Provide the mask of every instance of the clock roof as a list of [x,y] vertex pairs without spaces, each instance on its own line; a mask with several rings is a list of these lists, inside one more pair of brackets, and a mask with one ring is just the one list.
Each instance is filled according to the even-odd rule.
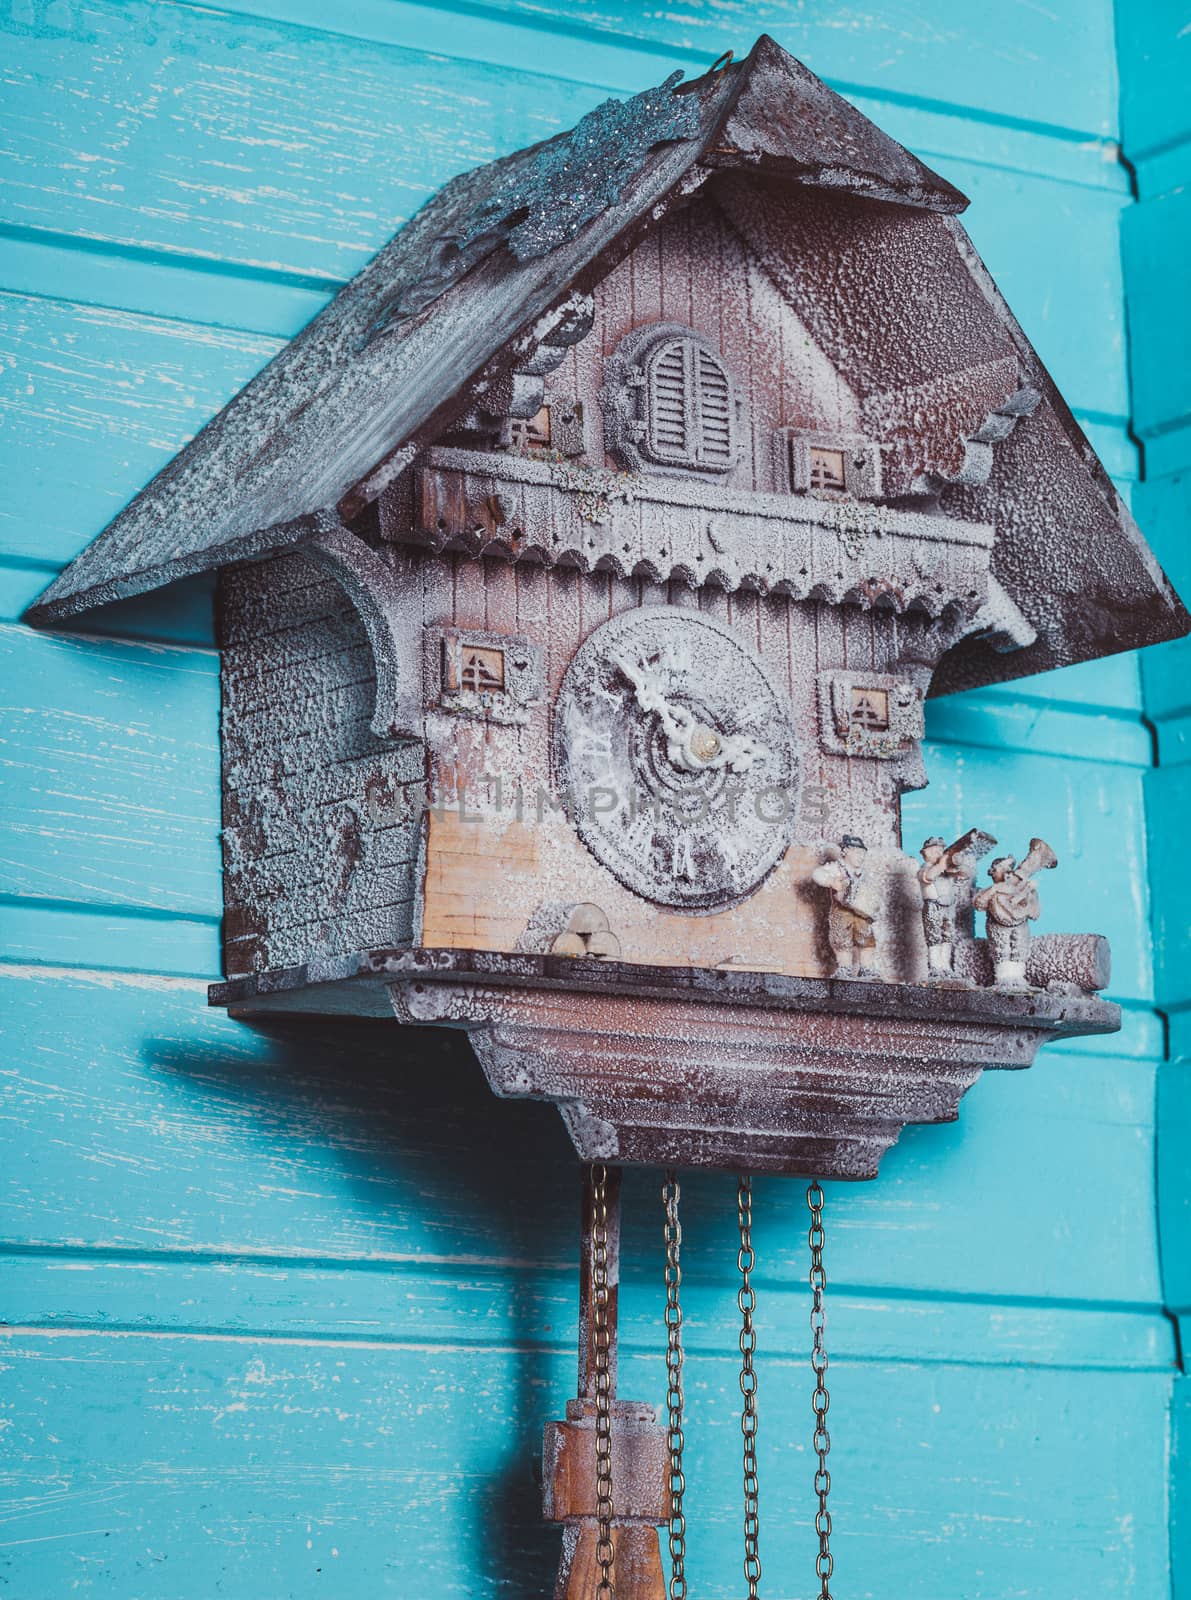
[[[353,514],[537,347],[562,296],[598,280],[670,208],[705,187],[725,209],[878,421],[897,436],[938,412],[969,417],[949,467],[935,470],[929,486],[998,529],[994,568],[1000,584],[1037,633],[1036,643],[1005,656],[978,639],[964,642],[942,668],[940,689],[994,681],[1179,635],[1191,625],[1182,606],[955,217],[967,200],[764,35],[744,61],[596,108],[571,131],[451,180],[277,357],[231,401],[54,581],[30,610],[30,621],[49,623],[220,565],[299,545],[326,527],[329,516]],[[1012,431],[991,474],[971,468]],[[970,406],[954,405],[957,388],[971,395]]]

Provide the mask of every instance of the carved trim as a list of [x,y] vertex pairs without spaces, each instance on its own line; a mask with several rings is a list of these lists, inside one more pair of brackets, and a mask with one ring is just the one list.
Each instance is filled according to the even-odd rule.
[[[791,493],[822,495],[829,500],[843,494],[859,500],[879,500],[882,492],[882,476],[881,445],[862,435],[803,430],[784,427],[775,430],[777,481],[787,483]],[[811,452],[817,447],[839,452],[843,458],[844,486],[838,490],[820,488],[813,483]]]
[[[427,628],[425,632],[427,669],[435,704],[441,709],[459,715],[505,724],[522,725],[528,720],[529,709],[540,702],[544,693],[544,661],[542,648],[524,636],[481,630],[453,628]],[[467,682],[465,656],[469,648],[479,653],[500,652],[503,661],[500,686]]]
[[571,463],[440,446],[427,452],[416,469],[415,521],[386,529],[388,537],[443,551],[574,566],[583,572],[610,571],[620,576],[780,594],[834,604],[879,605],[900,613],[913,607],[936,618],[950,606],[970,616],[987,600],[991,525],[848,499],[746,491],[689,472],[686,476],[608,474],[598,523],[589,514],[596,491]]
[[972,618],[970,627],[964,630],[963,637],[983,637],[998,653],[1007,653],[1033,645],[1038,637],[1037,631],[998,580],[990,574],[988,582],[988,598]]
[[[914,684],[892,676],[873,672],[825,672],[819,673],[818,680],[821,739],[824,747],[831,752],[855,757],[888,760],[906,756],[925,735],[922,691]],[[878,706],[871,722],[858,721],[856,713],[857,695]]]
[[370,728],[379,739],[422,736],[421,667],[417,654],[416,631],[420,618],[412,590],[402,585],[392,565],[342,525],[321,533],[302,547],[302,551],[340,586],[363,623],[373,653],[376,675],[376,700]]
[[978,486],[988,482],[994,463],[994,447],[1010,435],[1020,420],[1033,414],[1042,399],[1039,391],[1027,385],[1020,388],[986,416],[983,422],[965,442],[963,459],[957,470],[949,474],[923,473],[912,483],[911,492],[917,494],[936,494],[949,485]]
[[594,296],[573,291],[560,304],[541,317],[514,347],[512,365],[491,382],[481,380],[476,407],[453,425],[457,429],[492,432],[510,419],[532,419],[545,404],[545,377],[561,365],[569,349],[586,338],[594,323]]

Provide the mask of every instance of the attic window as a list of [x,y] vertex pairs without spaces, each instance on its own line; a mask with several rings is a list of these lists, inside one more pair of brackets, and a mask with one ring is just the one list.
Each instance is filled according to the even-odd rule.
[[696,330],[674,323],[645,325],[629,334],[605,364],[605,381],[600,398],[605,417],[605,435],[609,449],[629,468],[638,472],[649,465],[679,471],[726,473],[735,465],[738,453],[740,402],[732,379],[718,352]]
[[731,383],[723,364],[707,349],[690,339],[672,339],[658,345],[649,357],[646,366],[647,415],[644,453],[657,463],[724,471],[730,469],[733,459],[734,434]]

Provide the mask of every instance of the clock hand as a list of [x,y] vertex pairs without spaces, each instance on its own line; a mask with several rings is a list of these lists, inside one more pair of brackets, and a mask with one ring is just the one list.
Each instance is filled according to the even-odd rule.
[[629,682],[640,710],[658,714],[666,737],[666,754],[671,763],[681,770],[695,773],[727,767],[734,774],[742,774],[769,754],[767,748],[749,734],[725,735],[711,725],[699,722],[689,708],[668,699],[661,690],[660,675],[638,659],[635,667],[626,655],[611,658]]

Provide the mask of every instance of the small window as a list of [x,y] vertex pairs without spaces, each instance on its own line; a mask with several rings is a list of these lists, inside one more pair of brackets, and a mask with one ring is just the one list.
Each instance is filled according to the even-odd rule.
[[889,730],[889,698],[887,689],[871,687],[853,687],[851,691],[850,710],[850,726],[876,732]]
[[444,687],[451,691],[502,691],[505,684],[504,653],[501,649],[463,644],[455,651],[444,646]]
[[532,418],[507,418],[503,420],[500,441],[502,448],[518,453],[536,449],[548,449],[551,444],[551,421],[550,408],[544,405]]
[[881,444],[861,438],[810,434],[799,429],[780,428],[775,437],[778,471],[788,473],[789,488],[793,493],[824,492],[866,500],[880,499],[881,493]]
[[845,456],[843,450],[813,445],[810,449],[810,488],[843,491],[846,487],[846,477]]
[[726,471],[732,466],[735,454],[734,398],[731,381],[721,361],[693,339],[675,338],[657,345],[646,365],[647,414],[643,453],[650,459],[662,464]]

